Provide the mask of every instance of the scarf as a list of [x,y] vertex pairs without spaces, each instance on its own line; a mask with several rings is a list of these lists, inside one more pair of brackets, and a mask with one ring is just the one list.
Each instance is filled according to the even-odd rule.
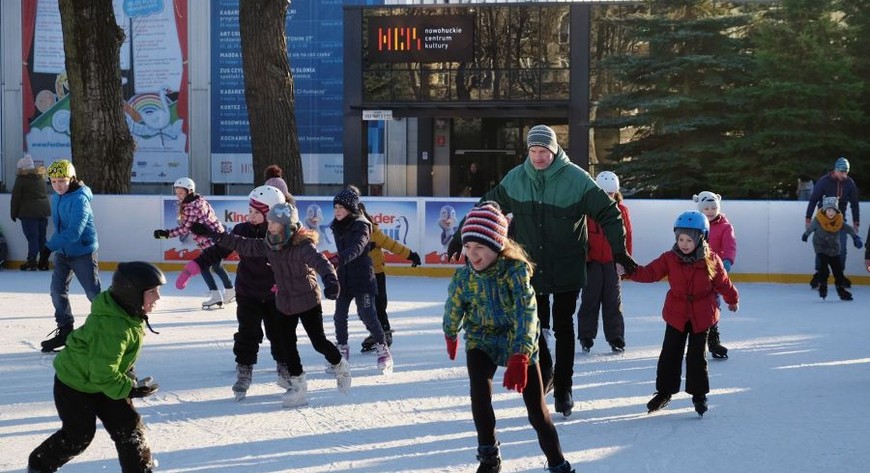
[[828,218],[823,210],[819,209],[816,214],[816,218],[820,225],[822,229],[827,232],[839,232],[843,225],[843,218],[842,213],[838,212],[833,219]]
[[676,254],[678,258],[682,263],[691,264],[704,259],[705,255],[706,241],[702,239],[695,249],[692,253],[686,254],[681,251],[679,247],[676,243],[673,246],[672,251]]

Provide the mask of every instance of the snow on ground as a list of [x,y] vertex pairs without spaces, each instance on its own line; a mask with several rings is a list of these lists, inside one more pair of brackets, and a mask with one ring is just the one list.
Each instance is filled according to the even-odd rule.
[[[591,354],[577,353],[574,380],[575,412],[570,418],[554,415],[566,457],[579,472],[783,472],[866,471],[870,456],[866,441],[870,433],[870,351],[868,347],[870,286],[855,287],[855,302],[823,301],[805,285],[740,284],[741,311],[723,315],[722,338],[732,355],[728,361],[710,360],[710,412],[699,420],[686,393],[677,395],[663,413],[647,414],[644,405],[653,393],[656,362],[664,327],[659,314],[667,285],[627,283],[624,290],[628,350],[622,355],[611,355],[601,333]],[[232,339],[235,328],[235,306],[210,312],[198,309],[206,286],[198,279],[183,292],[165,286],[158,311],[150,318],[159,335],[149,334],[137,368],[139,375],[153,375],[162,387],[155,396],[135,402],[146,422],[148,439],[162,472],[466,472],[476,470],[476,439],[467,395],[468,384],[462,355],[450,362],[444,350],[441,321],[448,280],[444,278],[389,277],[390,312],[395,334],[396,373],[386,378],[376,373],[374,355],[352,352],[353,387],[346,397],[336,390],[334,378],[322,372],[324,361],[300,334],[302,359],[308,373],[310,405],[294,409],[283,409],[267,342],[262,348],[249,397],[237,404],[229,388],[234,381]],[[48,288],[50,273],[5,271],[0,272],[0,374],[5,388],[0,393],[0,472],[24,472],[28,453],[60,426],[52,401],[52,356],[39,353],[39,343],[54,325]],[[527,420],[520,396],[501,387],[502,370],[498,370],[494,399],[505,472],[542,471],[546,463]],[[101,426],[91,447],[62,470],[68,473],[118,471],[117,454]],[[88,305],[78,283],[73,283],[73,306],[81,322]],[[355,349],[364,337],[364,327],[356,318],[351,325],[351,343]],[[332,333],[332,301],[325,301],[327,334]],[[102,280],[107,288],[112,274],[103,272]]]

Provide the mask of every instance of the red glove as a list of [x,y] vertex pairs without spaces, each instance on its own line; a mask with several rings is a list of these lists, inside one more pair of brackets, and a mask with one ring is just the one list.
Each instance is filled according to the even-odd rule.
[[509,390],[515,389],[517,392],[522,393],[526,386],[527,382],[527,376],[529,361],[529,357],[524,354],[514,354],[509,358],[506,370],[504,376],[503,386]]
[[445,335],[445,339],[447,348],[447,352],[450,360],[455,360],[456,355],[459,343],[456,336],[452,337]]

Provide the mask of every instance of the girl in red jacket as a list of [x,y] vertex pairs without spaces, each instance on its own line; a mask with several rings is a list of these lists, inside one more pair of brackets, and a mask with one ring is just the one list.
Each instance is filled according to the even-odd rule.
[[[581,294],[581,303],[577,314],[578,324],[578,337],[584,352],[589,352],[594,343],[598,330],[598,313],[601,308],[604,335],[613,352],[620,353],[625,349],[625,331],[621,295],[621,283],[615,267],[611,246],[599,224],[591,218],[587,218],[588,244],[587,263],[587,280]],[[632,253],[632,228],[628,209],[622,202],[622,196],[619,191],[619,179],[612,171],[602,171],[596,178],[597,185],[616,201],[625,227],[625,245],[628,255]]]
[[719,319],[719,309],[716,303],[716,293],[721,294],[731,312],[738,311],[738,292],[729,279],[720,257],[711,251],[707,242],[709,235],[709,223],[706,217],[698,211],[687,211],[679,215],[674,224],[675,246],[645,266],[639,266],[630,276],[631,280],[641,282],[655,282],[667,277],[670,288],[667,293],[662,314],[667,325],[657,367],[656,384],[657,394],[646,404],[649,412],[657,411],[667,405],[672,395],[678,393],[680,388],[683,353],[686,352],[686,392],[691,394],[695,410],[701,417],[707,410],[706,394],[710,391],[705,353],[708,331]]

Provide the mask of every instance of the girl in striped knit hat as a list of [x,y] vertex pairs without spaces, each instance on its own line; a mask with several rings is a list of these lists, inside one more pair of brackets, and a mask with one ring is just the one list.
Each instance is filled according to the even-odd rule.
[[573,471],[562,453],[558,435],[545,402],[538,360],[538,339],[540,331],[535,295],[530,282],[533,266],[522,248],[508,237],[508,221],[496,202],[482,202],[467,214],[461,232],[461,240],[466,254],[466,265],[457,269],[451,280],[443,324],[449,359],[455,359],[458,346],[458,332],[461,327],[465,329],[466,358],[474,423],[477,429],[479,473],[495,473],[501,470],[501,457],[495,431],[496,421],[492,404],[492,381],[498,366],[506,366],[503,387],[520,392],[548,464],[548,471],[568,473]]

